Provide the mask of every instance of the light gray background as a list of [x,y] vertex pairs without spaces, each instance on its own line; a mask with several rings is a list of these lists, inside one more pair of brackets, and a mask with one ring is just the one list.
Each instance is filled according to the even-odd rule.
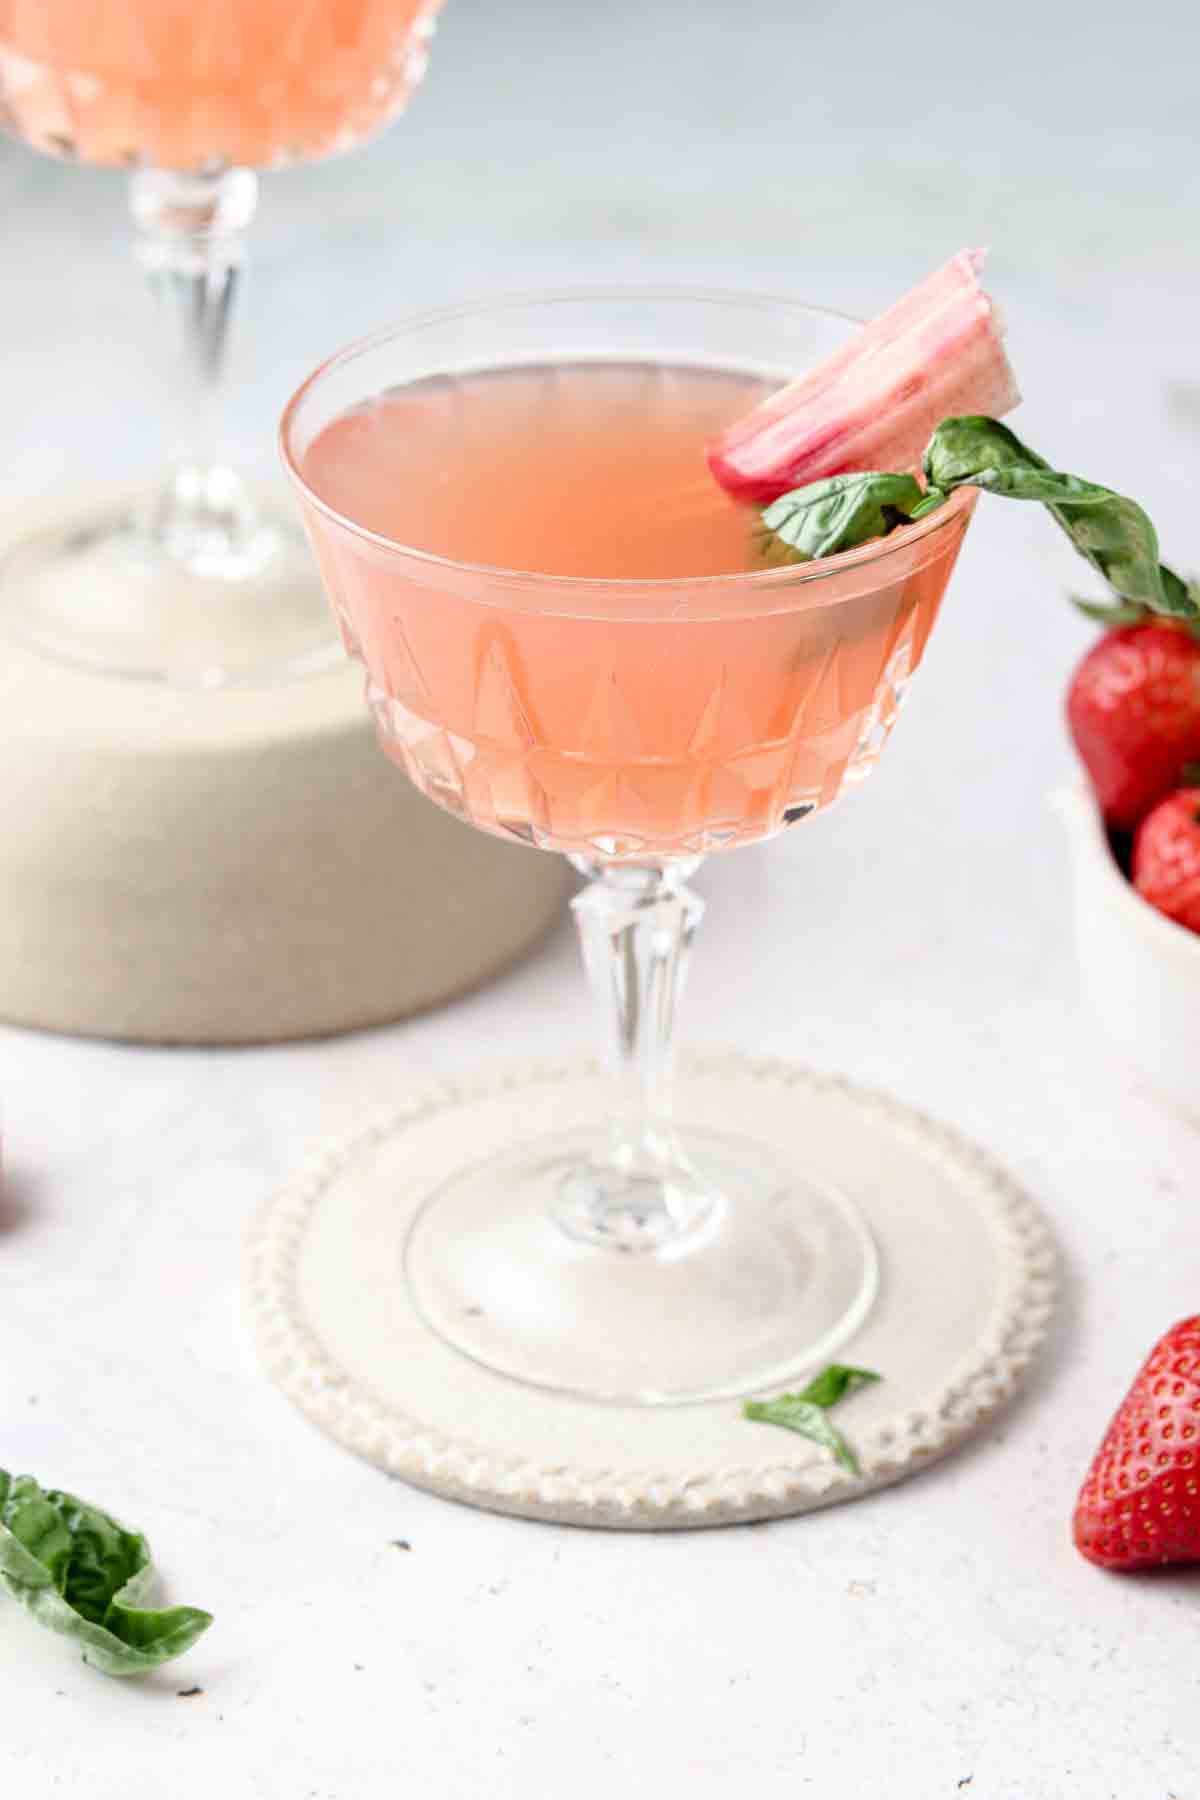
[[[1156,342],[1194,307],[1200,270],[1195,172],[1200,102],[1200,16],[1188,0],[1009,1],[1004,6],[950,8],[867,0],[837,8],[805,0],[616,0],[597,6],[564,0],[450,0],[441,18],[429,79],[400,125],[356,155],[266,178],[239,358],[234,425],[243,454],[269,459],[262,421],[328,349],[421,303],[521,285],[639,277],[776,287],[866,310],[963,242],[992,245],[990,277],[1012,314],[1024,372],[1044,340],[1115,328],[1126,342]],[[151,454],[152,438],[131,402],[144,379],[147,312],[122,257],[127,242],[121,176],[59,165],[7,144],[0,151],[6,395],[0,453],[24,452],[13,475],[23,488],[50,482],[64,464],[88,468],[96,436],[120,459]],[[1123,342],[1102,370],[1080,358],[1077,381],[1092,392],[1145,379]]]
[[[1059,724],[1060,690],[1088,633],[1061,598],[1077,567],[1040,514],[984,504],[911,706],[881,770],[860,796],[779,843],[712,863],[702,879],[711,905],[686,1009],[689,1036],[807,1058],[890,1087],[979,1137],[1032,1187],[1056,1221],[1070,1272],[1064,1328],[1032,1394],[974,1449],[905,1489],[806,1521],[700,1537],[630,1541],[488,1519],[397,1488],[315,1438],[258,1378],[241,1329],[235,1270],[243,1221],[323,1127],[345,1123],[401,1076],[582,1041],[586,1031],[569,933],[483,996],[419,1024],[336,1043],[239,1055],[138,1052],[9,1034],[0,1043],[0,1086],[15,1184],[0,1245],[0,1458],[93,1494],[152,1530],[177,1596],[212,1605],[220,1625],[175,1678],[114,1690],[2,1610],[0,1770],[23,1796],[356,1800],[381,1796],[754,1794],[992,1800],[1195,1800],[1200,1759],[1195,1581],[1106,1579],[1079,1561],[1066,1539],[1073,1494],[1108,1413],[1149,1341],[1200,1300],[1196,1135],[1159,1112],[1092,1034],[1075,998],[1062,852],[1043,797],[1072,767]],[[390,135],[353,158],[267,180],[233,416],[242,453],[270,464],[269,419],[292,383],[334,345],[420,302],[542,282],[660,277],[787,289],[859,310],[876,308],[963,242],[985,242],[1027,397],[1021,428],[1050,456],[1151,502],[1171,561],[1200,566],[1194,492],[1200,453],[1200,277],[1196,193],[1200,18],[1193,6],[1016,2],[987,9],[615,0],[602,6],[449,0],[426,89]],[[145,317],[128,267],[118,178],[50,165],[14,146],[0,150],[0,472],[8,498],[150,458],[153,436],[138,417]]]

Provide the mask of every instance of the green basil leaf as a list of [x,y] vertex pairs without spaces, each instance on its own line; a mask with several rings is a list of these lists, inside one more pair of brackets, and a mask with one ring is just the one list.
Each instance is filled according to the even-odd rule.
[[1123,601],[1161,613],[1184,617],[1195,616],[1198,609],[1185,581],[1159,562],[1157,535],[1148,516],[1134,500],[1076,476],[1055,471],[1002,423],[982,415],[968,415],[944,420],[934,431],[924,456],[924,469],[929,485],[947,491],[968,484],[1000,496],[1044,503],[1079,553],[1094,566]]
[[776,1425],[800,1434],[827,1449],[850,1474],[857,1475],[861,1472],[856,1457],[847,1442],[831,1421],[825,1408],[805,1400],[799,1394],[785,1394],[768,1401],[748,1401],[742,1406],[745,1419]]
[[925,490],[920,503],[913,508],[909,516],[911,522],[916,522],[945,503],[948,494],[930,484]]
[[791,491],[761,511],[760,550],[772,562],[807,562],[856,547],[909,522],[913,511],[926,498],[920,484],[912,475],[871,472],[857,472],[834,476]]
[[31,1476],[12,1477],[0,1469],[0,1585],[44,1626],[80,1643],[84,1661],[109,1674],[124,1675],[153,1668],[189,1649],[212,1622],[210,1614],[184,1605],[160,1609],[147,1606],[155,1582],[149,1547],[144,1535],[126,1529],[104,1512],[62,1491],[42,1489]]
[[983,415],[966,415],[946,418],[935,429],[924,454],[923,466],[928,482],[948,491],[963,484],[982,485],[981,475],[993,470],[998,477],[1013,471],[1049,471],[1049,465],[1021,442],[1011,430],[998,421]]
[[825,1366],[797,1395],[799,1400],[824,1408],[832,1407],[847,1394],[862,1386],[880,1381],[880,1374],[867,1369],[836,1363]]

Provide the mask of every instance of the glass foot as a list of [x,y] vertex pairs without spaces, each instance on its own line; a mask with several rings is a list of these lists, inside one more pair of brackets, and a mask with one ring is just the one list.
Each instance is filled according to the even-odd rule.
[[860,1326],[878,1288],[878,1261],[872,1238],[854,1206],[833,1187],[802,1174],[774,1148],[723,1134],[682,1130],[677,1137],[690,1167],[704,1182],[708,1196],[678,1233],[658,1243],[602,1243],[569,1230],[573,1199],[609,1146],[604,1130],[579,1129],[516,1147],[456,1174],[428,1199],[414,1221],[403,1256],[411,1297],[428,1325],[456,1350],[495,1371],[536,1387],[609,1401],[651,1404],[707,1400],[775,1386],[823,1361]]
[[233,542],[213,543],[198,535],[185,545],[167,540],[146,508],[128,506],[59,516],[50,526],[10,543],[0,560],[0,628],[27,647],[63,663],[103,674],[194,688],[269,684],[318,671],[341,660],[342,650],[304,536],[287,515],[266,510]]

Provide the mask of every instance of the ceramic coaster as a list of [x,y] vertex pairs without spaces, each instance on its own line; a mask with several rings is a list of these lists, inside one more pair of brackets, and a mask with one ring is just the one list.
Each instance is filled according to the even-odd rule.
[[411,1090],[357,1136],[331,1147],[266,1208],[253,1230],[249,1259],[250,1299],[263,1360],[281,1389],[328,1435],[393,1474],[453,1499],[532,1518],[623,1529],[711,1525],[805,1512],[898,1481],[964,1441],[1013,1393],[1046,1332],[1055,1299],[1054,1255],[1048,1230],[1036,1206],[988,1156],[945,1127],[885,1096],[781,1062],[717,1054],[687,1058],[679,1075],[676,1110],[681,1125],[712,1121],[792,1153],[856,1202],[874,1235],[881,1261],[881,1287],[870,1313],[838,1357],[882,1372],[885,1379],[843,1401],[836,1420],[859,1454],[861,1478],[851,1477],[819,1448],[796,1435],[743,1420],[737,1399],[645,1407],[598,1403],[539,1390],[492,1373],[433,1335],[414,1308],[401,1278],[402,1245],[420,1203],[456,1169],[527,1137],[594,1119],[602,1105],[603,1081],[590,1063],[508,1067],[474,1079]]

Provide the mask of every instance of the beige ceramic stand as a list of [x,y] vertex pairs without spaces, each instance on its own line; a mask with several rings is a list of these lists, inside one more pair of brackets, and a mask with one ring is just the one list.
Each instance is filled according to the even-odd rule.
[[483,982],[533,943],[560,909],[570,879],[564,860],[487,838],[438,811],[379,752],[363,703],[360,671],[344,664],[272,686],[198,690],[84,673],[0,638],[0,1018],[61,1031],[149,1041],[240,1042],[291,1038],[373,1024],[425,1008]]
[[595,1118],[603,1090],[590,1064],[502,1069],[481,1079],[411,1091],[354,1139],[332,1146],[261,1215],[249,1251],[250,1299],[264,1362],[283,1391],[328,1435],[396,1475],[451,1498],[534,1518],[629,1529],[711,1525],[805,1512],[896,1482],[963,1442],[1015,1391],[1047,1329],[1055,1294],[1053,1250],[1039,1210],[987,1156],[942,1126],[886,1097],[782,1063],[717,1056],[688,1059],[679,1082],[677,1111],[682,1122],[713,1122],[802,1156],[809,1170],[839,1185],[861,1207],[881,1253],[882,1289],[866,1321],[838,1355],[886,1377],[843,1403],[836,1418],[859,1453],[863,1476],[855,1480],[808,1440],[742,1418],[737,1400],[641,1407],[594,1403],[529,1387],[492,1374],[433,1335],[413,1308],[401,1279],[402,1241],[421,1202],[463,1161],[477,1162],[518,1139]]

